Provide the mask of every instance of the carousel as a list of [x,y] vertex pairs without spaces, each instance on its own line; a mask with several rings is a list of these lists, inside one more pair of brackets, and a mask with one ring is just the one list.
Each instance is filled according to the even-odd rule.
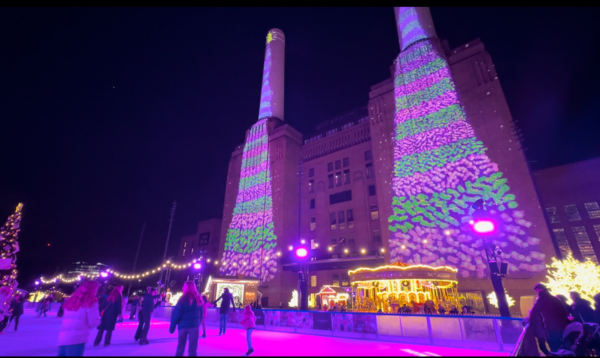
[[434,307],[436,311],[441,305],[448,311],[454,306],[459,307],[457,284],[457,269],[449,266],[434,267],[420,264],[412,265],[399,262],[393,264],[372,268],[361,268],[349,271],[350,280],[352,291],[352,297],[355,297],[355,311],[366,312],[398,312],[398,308],[410,309],[414,313],[423,312],[423,306]]

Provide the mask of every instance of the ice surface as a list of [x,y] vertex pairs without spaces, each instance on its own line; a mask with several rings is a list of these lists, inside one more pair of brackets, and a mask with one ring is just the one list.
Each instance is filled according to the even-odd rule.
[[[255,330],[252,337],[255,356],[436,356],[508,356],[509,352],[499,352],[470,349],[463,349],[343,338],[308,335],[269,331]],[[58,348],[56,344],[62,319],[56,317],[56,312],[52,312],[45,318],[36,318],[33,310],[26,310],[21,319],[18,332],[14,332],[14,322],[0,336],[0,356],[56,356]],[[177,343],[177,334],[168,334],[169,322],[162,320],[153,320],[148,337],[150,344],[145,346],[135,343],[133,338],[137,325],[137,321],[127,321],[118,324],[113,334],[111,346],[104,348],[103,343],[97,347],[92,347],[92,342],[97,332],[94,328],[90,333],[90,339],[86,347],[84,356],[174,356]],[[207,326],[207,339],[199,339],[198,356],[243,356],[247,349],[244,329],[228,328],[225,336],[218,336],[218,328],[214,326]]]

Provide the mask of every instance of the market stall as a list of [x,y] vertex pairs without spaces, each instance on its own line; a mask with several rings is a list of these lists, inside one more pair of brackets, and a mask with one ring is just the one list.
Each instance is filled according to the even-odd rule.
[[459,307],[457,287],[457,268],[446,266],[410,265],[399,262],[393,264],[372,268],[360,268],[349,271],[350,280],[355,304],[355,310],[365,312],[375,312],[379,310],[383,312],[397,312],[399,308],[405,305],[414,313],[423,312],[423,307],[434,307],[436,311],[441,303],[448,311],[454,306]]
[[321,290],[317,294],[317,296],[322,308],[326,305],[329,308],[333,306],[337,303],[340,308],[347,305],[348,299],[350,296],[350,289],[327,285],[324,285]]
[[215,301],[223,292],[224,288],[228,288],[230,293],[233,295],[236,306],[243,306],[250,305],[258,300],[258,287],[259,281],[258,279],[246,278],[237,279],[233,278],[217,278],[209,277],[204,293],[207,294],[209,301]]

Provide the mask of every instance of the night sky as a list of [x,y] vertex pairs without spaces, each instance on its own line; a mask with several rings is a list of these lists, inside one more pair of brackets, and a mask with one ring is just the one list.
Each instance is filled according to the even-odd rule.
[[[161,263],[172,201],[178,200],[169,253],[174,255],[180,236],[194,233],[198,220],[222,216],[228,162],[233,148],[244,141],[245,130],[257,121],[266,33],[272,27],[282,28],[286,36],[286,122],[308,135],[317,123],[367,103],[369,88],[390,76],[389,68],[399,51],[393,8],[188,8],[168,9],[146,8],[26,8],[4,8],[0,13],[0,75],[2,127],[0,145],[0,220],[4,221],[20,201],[24,206],[18,261],[21,286],[30,285],[35,275],[52,276],[59,266],[75,260],[106,263],[123,272],[131,269],[143,221],[147,223],[138,266],[141,271]],[[431,8],[438,36],[448,40],[452,49],[479,37],[491,54],[512,113],[524,133],[526,153],[534,168],[542,168],[600,156],[600,123],[597,106],[600,101],[600,72],[597,64],[600,53],[599,8]]]

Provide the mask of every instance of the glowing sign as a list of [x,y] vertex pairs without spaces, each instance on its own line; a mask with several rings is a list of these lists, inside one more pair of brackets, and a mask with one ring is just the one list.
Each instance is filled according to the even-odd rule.
[[[490,214],[502,219],[494,228],[500,231],[493,243],[502,250],[501,258],[509,264],[509,271],[539,272],[545,269],[544,254],[539,252],[539,239],[530,236],[527,232],[532,223],[525,220],[523,211],[514,210],[518,207],[515,195],[511,193],[506,179],[486,154],[484,144],[477,139],[458,98],[448,64],[442,55],[438,39],[426,38],[414,43],[400,54],[397,60],[394,82],[395,100],[394,176],[392,185],[394,190],[393,213],[389,218],[391,234],[389,251],[391,262],[402,262],[438,266],[449,265],[456,266],[463,277],[484,277],[488,268],[482,239],[468,230],[460,230],[472,217],[472,203],[479,199],[485,200]],[[482,223],[480,229],[485,231],[490,230],[490,225]]]

